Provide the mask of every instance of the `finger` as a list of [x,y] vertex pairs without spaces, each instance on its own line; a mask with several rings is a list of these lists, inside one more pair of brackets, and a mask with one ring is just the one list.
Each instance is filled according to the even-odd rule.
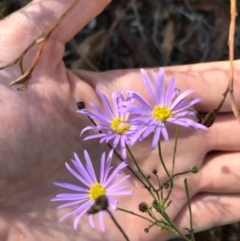
[[239,123],[234,116],[234,115],[229,113],[229,114],[219,114],[213,125],[205,132],[208,149],[210,151],[214,150],[227,151],[239,151],[240,149],[240,125]]
[[[176,87],[180,88],[182,91],[190,88],[195,90],[197,96],[202,98],[202,102],[196,105],[196,109],[203,112],[207,112],[217,108],[223,96],[222,95],[226,88],[228,83],[229,62],[212,62],[214,63],[192,64],[194,65],[176,66],[166,67],[165,70],[166,75],[165,78],[166,83],[168,83],[170,78],[174,76],[177,82]],[[108,92],[121,89],[133,89],[142,94],[147,94],[142,80],[142,76],[138,68],[137,69],[125,70],[110,71],[98,74],[85,71],[75,70],[74,72],[78,77],[84,80],[94,87],[94,88],[98,86],[104,91]],[[234,61],[234,72],[235,76],[234,89],[234,93],[237,106],[240,106],[240,60]],[[229,98],[228,96],[221,111],[227,112],[231,111],[231,107]],[[158,73],[158,68],[147,69],[148,73],[152,70]]]
[[199,175],[199,182],[198,187],[199,191],[203,192],[220,193],[233,193],[240,192],[240,152],[223,153],[219,152],[209,154],[206,158],[206,161],[200,171],[197,175]]
[[[12,56],[8,57],[9,53],[9,48],[16,55],[15,58],[38,36],[58,18],[72,2],[72,0],[35,0],[23,8],[9,16],[0,22],[0,45],[4,47],[1,48],[1,56],[4,56],[4,60],[8,61],[8,62],[12,60]],[[78,0],[78,2],[74,8],[53,33],[52,38],[61,42],[64,43],[70,39],[93,18],[103,10],[110,0],[94,0],[90,1],[86,0]]]
[[[224,62],[217,62],[205,63],[172,67],[165,68],[167,73],[176,77],[178,83],[180,88],[192,88],[196,91],[198,96],[202,98],[202,102],[198,106],[198,111],[209,111],[213,109],[216,109],[222,99],[222,95],[225,91],[227,87],[229,80],[229,71],[230,65],[228,60]],[[239,60],[234,62],[234,93],[236,101],[238,107],[240,104],[240,71]],[[225,102],[221,111],[231,111],[230,100],[228,96]]]
[[[236,222],[240,220],[240,214],[239,210],[240,194],[216,195],[218,194],[199,194],[192,200],[191,205],[193,221],[193,225],[195,232],[197,232],[212,228],[213,227],[220,226]],[[176,225],[181,228],[189,227],[189,213],[188,206],[185,206],[176,218],[175,221]]]

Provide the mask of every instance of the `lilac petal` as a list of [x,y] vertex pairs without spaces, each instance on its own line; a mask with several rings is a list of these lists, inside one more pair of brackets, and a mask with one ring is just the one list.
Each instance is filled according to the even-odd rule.
[[[86,110],[81,112],[81,113],[86,115],[90,117],[95,120],[97,120],[101,122],[101,121],[105,122],[109,122],[110,116],[113,116],[111,115],[107,116],[107,115],[101,108],[96,105],[92,105],[95,106],[95,112],[91,110],[86,109]],[[96,109],[98,112],[98,109],[100,113],[96,113]]]
[[156,126],[151,125],[153,126],[148,126],[148,127],[144,133],[142,135],[143,140],[144,139],[153,132],[156,127]]
[[106,162],[107,163],[106,168],[107,169],[109,169],[111,164],[112,159],[114,151],[114,149],[110,149],[112,150],[110,151]]
[[83,204],[75,209],[71,211],[62,217],[60,220],[61,221],[70,215],[78,213],[83,211],[87,212],[89,209],[94,203],[92,200],[89,200]]
[[185,121],[181,119],[174,119],[170,121],[170,119],[168,122],[178,125],[186,127],[189,127],[189,124]]
[[112,157],[114,150],[112,149],[109,154],[108,157],[108,158],[106,162],[105,172],[103,174],[104,178],[103,176],[103,180],[102,182],[104,185],[106,181],[108,177],[108,175],[109,173],[112,168],[113,167],[110,167],[112,159]]
[[[127,112],[140,115],[144,115],[150,113],[148,112],[152,111],[153,108],[151,106],[151,109],[147,108],[145,108],[138,106],[134,104],[133,104],[131,105],[130,105],[127,107],[123,109],[123,111],[127,111]],[[130,120],[126,121],[129,122],[129,121]]]
[[165,72],[164,68],[159,68],[159,89],[157,89],[157,93],[159,94],[159,101],[161,102],[158,102],[162,105],[164,105],[164,80]]
[[179,94],[180,91],[181,90],[175,87],[174,93],[172,97],[173,100],[175,98],[177,94]]
[[134,99],[135,99],[144,107],[148,109],[152,109],[152,107],[149,103],[149,102],[145,100],[142,96],[135,92],[132,93]]
[[53,184],[64,188],[77,191],[84,192],[88,192],[89,190],[78,186],[73,184],[65,183],[54,182]]
[[102,153],[101,157],[100,168],[100,183],[103,183],[103,181],[105,170],[105,153],[106,152]]
[[208,126],[207,128],[206,126],[199,123],[195,123],[195,124],[198,129],[207,130],[208,130]]
[[71,160],[74,165],[78,171],[81,176],[90,184],[92,184],[94,182],[89,174],[85,168],[82,164],[76,153],[74,153],[74,158],[76,158]]
[[[95,110],[96,111],[88,115],[90,117],[96,121],[106,123],[110,124],[108,123],[110,123],[112,118],[113,118],[113,116],[107,113],[99,107],[98,106],[94,108]],[[99,109],[99,110],[100,113],[96,113],[98,107]],[[101,112],[100,111],[101,110]]]
[[[68,207],[73,206],[86,202],[88,200],[84,199],[86,200],[82,200],[72,201],[70,203],[70,201],[61,205],[60,204],[57,208],[59,209]],[[62,201],[60,200],[54,200],[57,201]]]
[[91,178],[91,179],[93,182],[94,183],[98,182],[97,181],[97,180],[94,169],[92,165],[92,163],[87,151],[85,149],[84,151],[84,155],[86,162],[86,166],[88,173]]
[[206,126],[199,123],[197,123],[194,121],[190,119],[188,119],[188,124],[196,129],[199,129],[208,130],[208,126],[207,128]]
[[161,127],[159,128],[160,127],[156,128],[152,142],[151,147],[153,149],[156,147],[160,138],[161,132]]
[[95,229],[95,226],[93,220],[93,215],[91,214],[90,213],[88,217],[89,219],[89,223],[92,228]]
[[65,163],[65,165],[69,172],[74,176],[81,182],[87,186],[90,186],[92,184],[87,182],[85,180],[71,168],[68,163]]
[[143,80],[149,94],[154,103],[158,102],[157,101],[157,99],[154,93],[153,89],[151,85],[151,82],[145,70],[144,69],[140,69],[140,70],[142,74]]
[[101,210],[99,213],[99,220],[100,228],[102,232],[105,232],[105,230],[103,218],[103,213]]
[[121,162],[114,170],[108,178],[104,184],[105,186],[109,186],[107,185],[112,182],[116,176],[117,176],[121,169],[125,168],[127,165],[125,162]]
[[192,100],[180,105],[180,106],[174,108],[178,108],[177,109],[175,112],[177,113],[186,109],[187,109],[192,106],[196,104],[197,103],[201,102],[201,99],[199,98],[195,98],[197,99]]
[[89,126],[85,128],[80,132],[80,137],[85,131],[94,129],[94,127],[93,126]]
[[132,146],[136,141],[140,139],[142,134],[146,131],[147,128],[148,130],[148,126],[140,126],[138,130],[137,129],[135,133],[133,133],[133,135],[131,137],[129,145]]
[[172,98],[174,94],[175,90],[175,78],[172,77],[170,80],[170,81],[168,85],[165,97],[165,101],[164,106],[170,106],[172,101]]
[[114,133],[109,134],[105,133],[105,136],[100,139],[100,143],[106,142],[107,143],[111,140],[115,138],[116,136],[116,134]]
[[110,196],[106,197],[108,198],[108,202],[110,203],[114,203],[112,204],[117,205],[119,202],[114,198]]
[[103,104],[105,108],[109,113],[110,114],[113,116],[114,116],[114,112],[113,112],[111,107],[105,95],[97,88],[96,89],[96,90],[101,100],[101,101]]
[[117,191],[115,192],[111,192],[111,195],[116,195],[120,196],[125,195],[131,195],[135,193],[132,191],[125,191],[119,192],[121,191]]
[[124,138],[122,138],[120,139],[121,143],[120,145],[121,147],[121,155],[124,160],[126,160],[126,155],[127,157],[126,151],[126,147],[125,143],[126,143]]
[[87,209],[83,210],[74,220],[73,227],[76,231],[77,230],[78,224],[81,218],[88,210]]
[[115,188],[121,183],[130,177],[130,175],[127,175],[125,176],[119,180],[109,187],[108,186],[108,191],[110,191]]
[[136,130],[133,131],[138,131],[140,127],[141,128],[143,126],[144,126],[148,125],[150,121],[154,121],[155,124],[156,120],[152,118],[154,117],[151,116],[151,113],[148,112],[147,115],[149,116],[142,116],[135,118],[134,118],[130,121],[128,122],[132,124],[130,125],[135,125],[137,126]]
[[83,210],[87,211],[91,206],[93,204],[92,200],[91,202],[89,201],[87,202],[75,209],[70,212],[69,212],[62,217],[61,218],[59,221],[61,221],[67,217],[75,213]]
[[[108,193],[108,195],[115,196],[120,196],[133,195],[134,193],[134,191],[120,191],[120,189],[118,190],[114,190]],[[122,188],[124,188],[128,187],[130,185],[126,185],[126,187],[125,186],[125,184],[124,187]]]
[[113,143],[113,148],[116,148],[119,143],[120,139],[121,136],[119,134],[115,136]]
[[88,136],[83,139],[84,141],[87,140],[100,138],[105,136],[107,134],[105,133],[100,133],[98,134],[94,134],[90,136]]
[[164,140],[167,141],[169,138],[168,133],[164,124],[162,124],[162,129],[161,129]]
[[116,206],[118,203],[118,201],[111,197],[108,197],[108,201],[109,205],[110,206],[112,210],[117,211],[117,206]]
[[64,193],[58,194],[57,193],[56,198],[70,198],[68,199],[73,200],[76,199],[74,200],[80,199],[87,198],[87,197],[86,193],[90,193],[89,192],[89,190],[85,193],[84,194],[80,193],[81,194],[77,193]]
[[189,116],[196,115],[193,111],[189,110],[185,111],[174,114],[174,117],[167,119],[170,121],[168,122],[172,122],[169,120],[174,119],[180,119],[178,118]]
[[112,95],[112,100],[114,111],[114,115],[115,117],[119,117],[118,102],[119,97],[117,97],[117,93],[115,92],[113,92]]
[[[92,108],[93,109],[84,109],[83,111],[85,110],[91,112],[91,114],[103,115],[102,114],[105,116],[108,116],[109,113],[106,113],[104,109],[103,109],[98,105],[92,102],[90,104]],[[110,116],[112,116],[111,114]]]
[[126,188],[129,187],[129,184],[123,184],[125,185],[118,186],[116,187],[115,185],[114,189],[112,186],[109,187],[107,191],[107,195],[112,195],[112,192],[114,192],[114,193]]
[[[96,115],[103,118],[103,120],[104,120],[108,121],[109,117],[112,117],[112,115],[108,113],[107,113],[100,107],[94,103],[91,103],[91,105],[94,110],[89,110],[91,111],[91,115]],[[95,112],[97,111],[98,113]]]
[[178,103],[185,99],[188,95],[195,93],[195,91],[191,89],[190,89],[188,90],[187,90],[180,94],[174,101],[171,106],[171,109],[174,109],[177,104],[178,106]]
[[154,84],[156,88],[156,90],[155,90],[157,94],[155,95],[156,99],[156,102],[153,103],[158,104],[160,104],[161,100],[161,96],[162,98],[161,94],[162,90],[163,90],[161,84],[162,84],[161,82],[161,78],[160,76],[160,81],[158,78],[155,72],[153,71],[151,71],[152,77],[154,81]]

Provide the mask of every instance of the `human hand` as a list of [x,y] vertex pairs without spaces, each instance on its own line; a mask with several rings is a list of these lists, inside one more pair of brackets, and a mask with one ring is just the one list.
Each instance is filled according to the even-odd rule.
[[[2,104],[1,108],[0,171],[0,191],[1,195],[0,210],[0,232],[2,240],[37,240],[94,240],[116,240],[116,229],[106,217],[107,229],[105,234],[90,230],[88,223],[85,218],[80,221],[78,232],[72,230],[72,218],[60,223],[56,222],[66,210],[56,210],[56,204],[49,201],[60,190],[53,185],[52,181],[74,182],[65,169],[64,162],[69,161],[75,150],[82,159],[83,149],[87,149],[98,167],[98,161],[102,152],[109,151],[105,145],[99,145],[98,149],[92,147],[94,142],[81,142],[79,135],[82,128],[89,124],[87,118],[76,113],[75,102],[84,101],[89,108],[89,102],[99,102],[94,88],[99,87],[108,97],[115,90],[132,88],[139,82],[139,91],[145,94],[143,87],[139,70],[114,71],[103,73],[92,73],[78,70],[73,73],[65,68],[61,59],[64,51],[64,45],[76,32],[105,7],[107,1],[97,1],[90,6],[88,1],[81,0],[75,8],[49,39],[39,63],[33,73],[28,90],[24,92],[17,92],[14,87],[8,87],[8,83],[20,74],[18,66],[11,67],[0,72],[2,81],[0,87]],[[220,115],[214,125],[207,132],[199,131],[190,131],[187,137],[183,135],[179,140],[179,145],[177,155],[176,171],[186,170],[193,164],[203,166],[200,174],[188,176],[191,194],[194,198],[193,207],[196,231],[216,225],[216,219],[221,221],[218,225],[238,220],[240,215],[236,211],[239,188],[238,181],[240,176],[237,161],[240,141],[238,136],[239,126],[231,113]],[[66,1],[40,1],[33,1],[30,5],[0,22],[1,40],[1,65],[5,65],[17,57],[34,38],[52,22],[66,7]],[[197,108],[201,111],[207,111],[217,107],[227,83],[227,63],[215,63],[209,64],[166,68],[167,78],[174,75],[177,79],[177,86],[182,90],[189,88],[195,89],[203,101]],[[158,237],[165,241],[170,235],[153,228],[148,235],[144,233],[143,229],[147,224],[140,219],[117,212],[115,215],[132,240],[154,240]],[[169,209],[169,215],[181,226],[189,226],[186,205],[186,196],[182,186],[182,178],[178,178],[176,183],[180,186],[173,194],[173,203]],[[145,173],[151,173],[153,168],[158,168],[163,180],[166,178],[157,163],[158,159],[156,150],[151,151],[147,142],[133,148],[140,163]],[[120,206],[132,210],[136,210],[139,203],[144,200],[151,202],[147,193],[137,181],[133,181],[130,188],[137,192],[126,200],[120,198]],[[171,160],[173,141],[164,142],[164,159],[168,167]],[[231,151],[237,151],[229,153],[218,152],[205,156],[210,150]],[[229,99],[222,109],[226,112],[230,111]],[[30,53],[23,65],[28,65],[34,53]],[[236,81],[240,71],[236,63]],[[239,91],[236,87],[237,102],[239,106]],[[194,210],[200,206],[201,210]],[[216,196],[215,192],[222,193]],[[119,241],[123,238],[119,235]],[[131,232],[134,227],[135,233]],[[233,193],[231,196],[225,194]],[[206,215],[202,218],[204,211]],[[208,194],[199,194],[203,192]]]
[[[194,229],[196,232],[216,226],[220,226],[228,223],[237,222],[240,218],[239,213],[235,212],[237,208],[239,200],[239,173],[240,167],[239,162],[240,138],[238,134],[240,128],[239,124],[231,112],[230,101],[228,97],[221,111],[214,124],[210,127],[208,131],[199,131],[181,128],[181,133],[178,142],[175,173],[184,172],[194,165],[198,166],[201,171],[197,174],[191,174],[187,175],[192,204],[192,208],[194,224]],[[203,100],[196,108],[198,111],[206,113],[216,108],[222,99],[222,95],[228,83],[228,62],[214,62],[216,63],[201,64],[171,67],[164,68],[168,79],[174,75],[177,81],[176,86],[182,90],[189,89],[195,89],[197,93]],[[122,70],[106,72],[99,75],[81,70],[76,70],[75,73],[80,78],[85,80],[91,85],[100,88],[110,99],[111,93],[109,90],[123,89],[133,89],[142,94],[147,98],[145,87],[142,82],[142,77],[139,70]],[[175,179],[175,188],[171,196],[172,203],[167,212],[177,225],[181,228],[189,227],[189,217],[186,196],[183,179],[187,177],[184,175]],[[143,142],[132,148],[135,156],[145,174],[151,174],[153,169],[157,169],[162,182],[166,181],[167,177],[159,161],[158,153],[156,149],[150,150],[151,138],[149,138]],[[135,220],[133,216],[129,221],[127,227],[134,240],[155,240],[159,238],[166,240],[173,236],[167,232],[161,232],[157,229],[152,228],[148,234],[143,234],[144,222]],[[128,197],[127,209],[137,211],[137,206],[142,200],[148,203],[152,202],[151,197],[144,188],[136,184],[134,188],[135,192],[133,196],[133,201]],[[164,160],[169,170],[171,170],[174,141],[174,133],[169,142],[162,142],[162,149]],[[234,65],[236,82],[235,88],[235,92],[237,107],[240,103],[238,87],[239,69],[237,60]],[[143,231],[134,233],[130,231],[133,230],[141,230]],[[154,182],[154,176],[150,179]],[[158,72],[157,68],[152,70]],[[129,203],[133,204],[132,208]]]

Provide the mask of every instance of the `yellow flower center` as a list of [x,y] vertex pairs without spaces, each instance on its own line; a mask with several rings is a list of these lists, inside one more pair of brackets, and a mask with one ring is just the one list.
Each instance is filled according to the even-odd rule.
[[126,121],[124,120],[126,119],[120,118],[114,118],[111,123],[111,129],[118,134],[123,134],[129,130],[130,126],[129,124],[121,124]]
[[92,200],[96,200],[97,198],[106,194],[106,191],[104,187],[99,183],[97,183],[93,184],[90,188],[90,189],[88,197]]
[[158,121],[164,122],[165,121],[169,118],[172,117],[172,113],[170,109],[166,107],[162,106],[155,106],[152,112],[152,116]]

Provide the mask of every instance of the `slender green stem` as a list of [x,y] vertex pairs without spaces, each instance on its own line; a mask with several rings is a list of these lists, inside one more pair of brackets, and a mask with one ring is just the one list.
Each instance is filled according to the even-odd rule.
[[172,168],[172,176],[173,178],[175,165],[176,153],[177,149],[178,137],[180,127],[178,126],[177,125],[175,138],[174,149],[173,157]]
[[137,216],[141,218],[146,220],[151,223],[153,224],[156,223],[151,220],[143,216],[132,211],[129,211],[122,208],[118,207],[118,211],[119,210],[126,213],[131,214],[135,216]]
[[159,220],[154,216],[152,212],[148,212],[149,216],[154,220],[155,220],[155,223],[156,225],[162,227],[158,224],[163,224],[165,229],[166,229],[171,232],[172,231],[170,226],[169,226],[168,222],[167,222],[163,220]]
[[165,211],[162,213],[162,215],[163,217],[174,230],[175,230],[178,235],[187,241],[192,241],[189,239],[181,233],[173,222],[170,218]]
[[150,217],[154,220],[155,220],[155,223],[156,225],[162,227],[158,224],[163,224],[165,229],[169,230],[171,232],[173,228],[169,224],[167,221],[162,220],[158,220],[150,210],[148,213]]
[[124,237],[126,241],[130,241],[130,240],[124,231],[115,218],[109,209],[106,209],[106,211],[110,216],[112,220],[116,226],[122,234]]
[[190,231],[189,229],[190,233],[191,241],[195,241],[194,235],[193,232],[193,225],[192,214],[191,205],[189,193],[188,187],[187,178],[184,179],[184,184],[187,196],[188,201],[188,205],[190,218]]
[[172,191],[173,185],[173,180],[167,169],[162,156],[161,147],[160,140],[158,143],[158,147],[159,157],[162,165],[170,181],[170,189],[168,193],[167,198],[164,200],[167,201]]
[[[180,175],[183,175],[188,173],[192,173],[192,170],[188,170],[186,171],[174,174],[171,178],[173,179],[174,178]],[[171,180],[170,179],[165,182],[166,183],[167,183]]]
[[157,196],[159,200],[162,200],[162,197],[161,193],[159,197],[159,190],[161,190],[161,182],[158,175],[156,173],[156,176],[158,183],[159,186],[155,193],[156,193]]
[[162,165],[165,171],[168,176],[169,179],[171,179],[171,177],[169,173],[163,160],[161,149],[161,145],[159,140],[158,145],[158,147],[159,157]]
[[134,162],[135,166],[136,166],[138,171],[148,184],[149,186],[148,190],[149,192],[152,196],[155,201],[156,198],[152,192],[151,189],[152,187],[152,191],[153,189],[156,194],[157,191],[150,181],[149,180],[144,174],[138,164],[128,145],[126,145],[127,150],[131,157]]

